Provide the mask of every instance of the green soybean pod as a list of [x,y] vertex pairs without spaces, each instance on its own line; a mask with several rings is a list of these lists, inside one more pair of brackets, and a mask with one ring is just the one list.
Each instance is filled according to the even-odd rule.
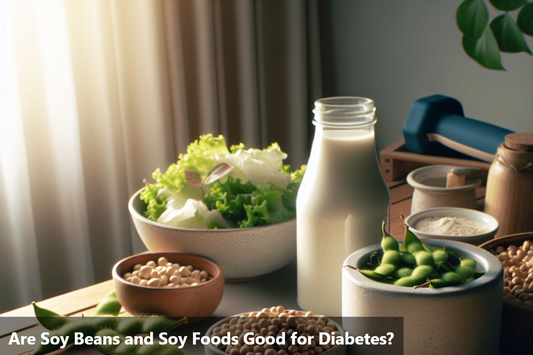
[[456,268],[455,273],[461,278],[462,282],[464,282],[468,279],[472,277],[474,273],[474,270],[471,268],[467,266],[460,266]]
[[433,254],[426,252],[428,251],[423,250],[419,250],[414,253],[414,256],[417,262],[417,265],[424,265],[433,267],[434,263],[435,265],[435,261],[433,255]]
[[391,284],[395,281],[393,278],[383,276],[383,275],[378,274],[373,270],[356,269],[360,272],[360,273],[369,278],[376,281],[384,283]]
[[[157,342],[150,345],[125,345],[126,338],[119,333],[113,330],[102,330],[96,333],[95,338],[102,338],[101,339],[96,346],[96,340],[95,341],[95,347],[104,353],[116,355],[183,355],[183,352],[175,346],[167,344],[163,345]],[[117,345],[113,344],[103,344],[105,337],[118,338],[121,343]]]
[[117,346],[114,350],[114,354],[136,354],[138,349],[140,346],[139,345],[131,344],[126,344],[125,342],[121,342],[121,344]]
[[187,318],[183,318],[178,320],[174,320],[166,317],[156,316],[150,316],[152,317],[147,317],[143,325],[143,329],[142,333],[145,334],[152,332],[158,333],[163,332],[167,332],[177,327],[178,326],[187,322]]
[[445,251],[441,250],[436,250],[432,252],[432,257],[433,255],[434,261],[436,266],[439,266],[448,260],[448,255]]
[[485,272],[481,271],[474,271],[474,276],[473,274],[474,279],[477,279],[485,274]]
[[476,261],[470,258],[466,258],[461,260],[460,265],[463,266],[469,267],[473,270],[475,270],[477,264]]
[[426,244],[422,242],[421,241],[422,247],[423,245],[424,250],[430,253],[433,253],[434,249]]
[[399,244],[397,240],[389,234],[387,232],[385,229],[385,221],[383,221],[382,224],[382,232],[383,236],[382,239],[381,244],[383,251],[391,251],[391,250],[395,251],[399,251]]
[[400,252],[400,260],[406,264],[415,266],[416,264],[416,258],[411,254],[407,252]]
[[126,318],[121,321],[118,325],[115,330],[120,333],[123,334],[141,334],[143,333],[144,325],[145,320],[141,318],[137,317],[133,318]]
[[391,264],[383,264],[383,263],[377,267],[374,271],[378,274],[385,276],[389,275],[395,271],[396,267],[395,265]]
[[405,229],[404,241],[404,245],[406,246],[408,252],[412,254],[414,254],[419,251],[425,251],[423,246],[422,244],[416,235],[411,232],[407,226]]
[[397,286],[412,287],[416,285],[417,284],[417,280],[414,278],[410,276],[406,277],[404,277],[399,279],[395,281],[394,285]]
[[[67,345],[71,345],[74,340],[74,333],[79,332],[83,333],[85,335],[91,335],[95,334],[97,330],[92,322],[88,319],[67,324],[61,328],[50,333],[49,338],[51,338],[54,336],[68,336]],[[50,343],[43,345],[42,342],[32,355],[43,355],[59,349],[61,345],[59,344],[54,345]]]
[[440,274],[437,270],[435,270],[427,276],[429,277],[427,278],[432,279],[439,279],[437,278],[441,275]]
[[92,323],[96,329],[115,329],[117,328],[119,324],[123,319],[115,316],[109,315],[100,315],[102,316],[88,318]]
[[[162,345],[158,343],[155,343],[151,345],[142,345],[137,351],[136,355],[183,355],[183,352],[175,346],[170,345],[168,344]],[[122,355],[121,353],[116,355]]]
[[459,275],[452,271],[442,274],[441,279],[448,284],[452,285],[460,283],[463,281],[461,277]]
[[48,330],[55,330],[60,328],[69,323],[73,322],[73,320],[67,317],[58,314],[54,312],[44,308],[39,307],[35,302],[31,302],[33,306],[35,315],[37,319],[42,326]]
[[[124,343],[125,337],[114,330],[108,329],[103,329],[96,332],[93,343],[96,348],[105,353],[110,354],[119,354],[117,351],[120,346]],[[135,354],[138,347],[137,345],[133,346],[134,347],[127,346],[125,350],[123,347],[121,354]],[[115,342],[106,342],[106,338],[117,339],[119,340],[119,344],[115,344]]]
[[445,250],[445,251],[448,255],[448,257],[447,262],[451,265],[455,266],[459,266],[461,262],[459,258],[449,250]]
[[411,275],[411,277],[418,279],[421,282],[425,280],[433,271],[433,267],[428,265],[418,265],[413,271]]
[[405,267],[401,267],[394,271],[394,277],[398,278],[399,279],[404,277],[408,277],[412,275],[413,270],[411,268]]
[[410,287],[415,286],[423,282],[427,277],[427,276],[433,272],[433,267],[425,265],[420,265],[415,268],[410,276],[401,278],[395,281],[394,285],[401,286],[406,286]]
[[432,279],[431,278],[429,287],[432,288],[439,288],[447,286],[447,284],[444,280],[440,279]]
[[381,263],[374,271],[377,273],[385,276],[391,274],[397,268],[400,261],[400,256],[398,250],[389,250],[384,253]]
[[115,290],[112,290],[107,294],[97,306],[95,312],[92,316],[96,316],[104,314],[118,315],[121,309],[121,306],[116,295]]

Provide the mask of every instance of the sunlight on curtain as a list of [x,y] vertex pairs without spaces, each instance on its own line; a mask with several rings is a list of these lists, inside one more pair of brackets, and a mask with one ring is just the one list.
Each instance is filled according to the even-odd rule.
[[39,272],[38,257],[29,185],[25,143],[22,124],[19,92],[14,47],[8,14],[9,10],[8,2],[0,2],[0,157],[0,223],[0,259],[2,263],[0,269],[0,281],[4,285],[10,285],[9,292],[2,292],[1,303],[6,305],[5,310],[42,298],[41,282]]
[[276,140],[297,166],[307,161],[309,96],[320,95],[313,78],[306,78],[309,65],[316,77],[317,59],[309,60],[307,46],[318,41],[317,35],[308,38],[308,16],[316,1],[212,0],[0,0],[0,191],[4,198],[0,199],[0,283],[11,286],[0,293],[0,312],[98,282],[109,279],[112,265],[121,258],[146,249],[134,230],[127,208],[128,199],[158,167],[163,169],[174,162],[190,141],[202,134],[225,134],[229,144],[243,142],[252,147],[265,147]]

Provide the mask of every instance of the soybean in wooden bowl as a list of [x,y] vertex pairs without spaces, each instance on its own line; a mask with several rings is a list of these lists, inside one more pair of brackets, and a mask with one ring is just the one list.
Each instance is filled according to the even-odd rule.
[[[530,342],[531,334],[533,334],[533,302],[522,302],[518,300],[513,300],[508,297],[503,299],[501,354],[512,354],[523,353],[527,349],[531,350],[528,345]],[[500,237],[489,241],[479,246],[489,251],[495,251],[500,247],[507,251],[509,246],[522,247],[525,241],[531,240],[533,245],[533,232],[526,232]]]
[[[214,313],[222,298],[225,284],[223,270],[218,264],[206,258],[189,254],[166,252],[159,253],[142,253],[124,259],[115,264],[112,272],[114,285],[118,300],[125,309],[133,315],[159,314],[172,318],[188,317],[187,327],[205,319]],[[155,261],[164,256],[169,262],[192,266],[196,269],[207,271],[212,278],[206,282],[186,287],[172,288],[143,286],[135,284],[124,279],[125,274],[132,271],[136,264],[146,265],[151,260]]]

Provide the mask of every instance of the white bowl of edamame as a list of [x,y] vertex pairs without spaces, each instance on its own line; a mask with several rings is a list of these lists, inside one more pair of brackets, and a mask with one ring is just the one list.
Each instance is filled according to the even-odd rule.
[[[454,241],[425,239],[424,243],[430,246],[444,247],[454,252],[460,259],[469,258],[476,261],[476,271],[484,271],[484,275],[472,281],[439,288],[418,288],[397,286],[376,281],[364,276],[359,271],[349,268],[343,268],[342,301],[342,311],[343,319],[355,319],[354,323],[343,321],[344,330],[351,333],[358,333],[360,326],[354,317],[403,317],[404,354],[465,354],[476,355],[499,354],[504,273],[500,261],[493,255],[487,251],[471,245]],[[349,256],[344,263],[360,269],[368,268],[370,256],[382,247],[377,244],[359,250]],[[365,349],[358,349],[360,355],[366,354]]]
[[253,280],[267,275],[289,264],[296,256],[296,220],[294,219],[284,222],[265,226],[246,228],[224,229],[188,229],[169,226],[148,220],[143,214],[146,208],[145,202],[140,199],[140,189],[131,198],[129,202],[129,210],[138,233],[148,250],[152,252],[177,252],[198,255],[212,260],[217,263],[223,268],[226,282],[237,282]]

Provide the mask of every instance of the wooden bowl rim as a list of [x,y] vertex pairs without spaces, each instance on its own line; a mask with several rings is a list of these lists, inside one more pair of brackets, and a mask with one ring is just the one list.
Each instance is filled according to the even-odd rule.
[[503,244],[510,244],[518,242],[522,242],[528,239],[533,239],[533,231],[525,232],[513,234],[492,239],[478,246],[481,248],[488,250],[495,247],[495,246],[499,246]]

